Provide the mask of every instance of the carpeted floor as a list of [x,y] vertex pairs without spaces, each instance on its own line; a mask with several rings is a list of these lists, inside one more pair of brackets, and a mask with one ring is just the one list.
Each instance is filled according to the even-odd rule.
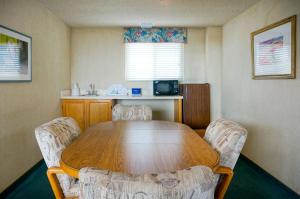
[[[225,199],[300,199],[300,196],[296,194],[283,185],[244,157],[240,157],[237,164],[235,168],[235,172],[234,177],[229,189],[226,194]],[[39,166],[14,189],[14,191],[4,197],[4,194],[0,195],[0,198],[15,199],[53,199],[54,197],[46,176],[46,166],[44,163]]]

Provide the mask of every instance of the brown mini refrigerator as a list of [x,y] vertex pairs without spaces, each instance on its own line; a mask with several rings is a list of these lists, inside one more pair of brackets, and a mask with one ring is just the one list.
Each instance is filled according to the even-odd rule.
[[180,84],[180,93],[183,97],[182,110],[182,117],[183,123],[189,126],[194,129],[206,129],[210,122],[210,87],[208,83],[204,83],[206,84]]

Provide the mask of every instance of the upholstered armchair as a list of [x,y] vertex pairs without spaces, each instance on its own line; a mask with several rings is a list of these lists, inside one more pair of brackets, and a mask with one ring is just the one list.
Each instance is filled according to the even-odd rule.
[[82,168],[79,173],[80,191],[80,199],[105,199],[109,198],[128,199],[204,199],[214,199],[214,194],[216,177],[210,168],[203,166],[197,166],[174,172],[154,174],[138,175],[136,176],[103,170],[98,170],[94,168]]
[[112,119],[113,121],[118,120],[151,120],[152,118],[152,111],[150,107],[143,105],[125,105],[117,104],[113,107],[112,114]]
[[217,186],[216,193],[216,198],[223,198],[232,179],[233,175],[233,170],[236,163],[247,138],[247,130],[237,123],[235,122],[223,119],[218,119],[218,120],[211,122],[207,129],[205,133],[204,138],[220,155],[220,166],[214,171],[219,179]]
[[67,117],[62,117],[53,120],[40,126],[35,129],[35,135],[42,154],[48,168],[47,173],[48,178],[56,199],[78,197],[79,193],[79,185],[77,180],[67,175],[60,167],[59,163],[62,151],[80,134],[81,130],[77,123],[74,119]]

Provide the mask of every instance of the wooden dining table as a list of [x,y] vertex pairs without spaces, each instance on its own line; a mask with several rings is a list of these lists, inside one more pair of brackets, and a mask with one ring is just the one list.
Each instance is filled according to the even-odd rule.
[[95,167],[99,169],[132,174],[142,174],[168,172],[187,168],[192,166],[201,165],[205,165],[213,169],[219,165],[219,154],[206,142],[189,127],[185,124],[165,121],[153,121],[114,121],[99,123],[87,129],[62,152],[60,166],[68,175],[78,178],[79,170],[84,167]]

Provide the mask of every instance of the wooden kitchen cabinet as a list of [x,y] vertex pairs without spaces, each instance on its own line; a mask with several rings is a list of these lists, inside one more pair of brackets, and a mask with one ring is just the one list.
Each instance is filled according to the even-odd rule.
[[84,99],[86,100],[72,99],[63,99],[62,102],[62,115],[67,117],[71,117],[75,119],[78,123],[81,129],[83,130],[90,126],[100,122],[109,121],[112,119],[112,108],[114,104],[114,100],[92,100]]
[[85,129],[85,100],[62,100],[62,115],[66,117],[71,117],[75,119],[77,121],[79,125],[82,130]]
[[86,101],[86,125],[87,127],[95,124],[101,122],[108,121],[112,120],[112,109],[113,103],[112,105],[112,100],[90,100]]

